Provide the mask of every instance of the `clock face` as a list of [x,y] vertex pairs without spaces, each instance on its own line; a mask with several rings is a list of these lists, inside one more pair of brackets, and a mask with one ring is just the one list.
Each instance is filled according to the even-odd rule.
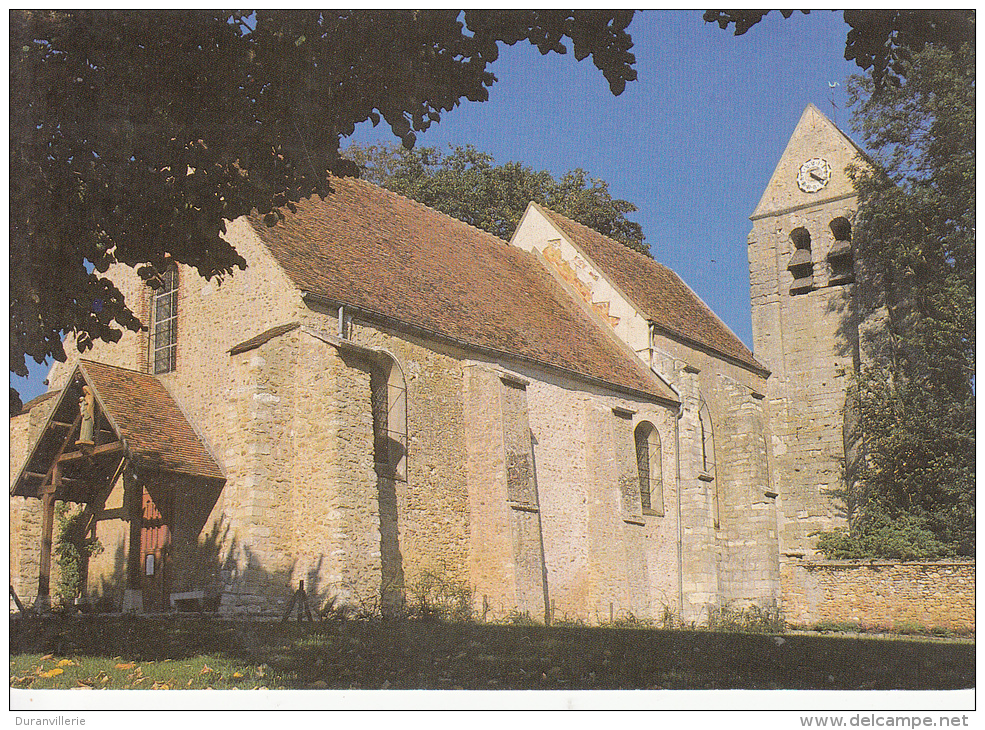
[[818,191],[825,187],[829,181],[831,176],[831,168],[829,163],[821,157],[816,157],[808,160],[801,165],[798,172],[796,180],[799,188],[806,193],[813,193]]

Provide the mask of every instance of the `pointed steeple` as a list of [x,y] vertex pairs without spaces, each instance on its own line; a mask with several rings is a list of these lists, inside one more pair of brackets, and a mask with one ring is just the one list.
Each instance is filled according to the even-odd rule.
[[751,218],[753,220],[789,210],[853,196],[855,192],[846,170],[849,165],[864,162],[864,154],[852,141],[812,104],[807,105]]

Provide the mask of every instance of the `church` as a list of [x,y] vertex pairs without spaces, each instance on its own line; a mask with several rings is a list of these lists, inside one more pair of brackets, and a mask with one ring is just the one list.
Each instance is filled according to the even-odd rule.
[[45,604],[53,591],[52,545],[59,503],[75,504],[83,530],[104,547],[86,565],[83,594],[107,610],[162,612],[191,603],[229,615],[282,615],[301,580],[313,608],[330,603],[384,613],[399,611],[423,584],[457,586],[475,615],[605,623],[617,618],[705,620],[716,607],[783,607],[788,565],[814,555],[812,532],[845,524],[837,493],[845,477],[847,387],[859,363],[858,328],[851,318],[853,189],[846,170],[862,153],[811,104],[805,111],[754,212],[748,243],[754,351],[750,351],[671,269],[533,202],[508,242],[384,189],[354,179],[333,179],[334,195],[299,203],[297,213],[271,228],[252,216],[227,223],[227,236],[249,267],[219,284],[181,266],[165,272],[154,290],[123,266],[111,275],[147,328],[51,368],[48,390],[11,419],[11,584],[23,600]]

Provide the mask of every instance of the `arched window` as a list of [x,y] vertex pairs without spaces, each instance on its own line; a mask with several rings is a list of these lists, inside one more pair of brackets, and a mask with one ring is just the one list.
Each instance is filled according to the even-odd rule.
[[715,451],[714,440],[709,409],[706,402],[702,402],[698,412],[701,447],[701,472],[713,478],[715,474]]
[[710,412],[707,403],[702,400],[698,413],[698,421],[700,445],[699,479],[710,484],[712,492],[712,508],[715,528],[718,529],[720,525],[720,510],[718,484],[716,477],[716,461],[714,437]]
[[637,426],[634,433],[635,439],[641,506],[644,514],[663,515],[663,492],[661,444],[659,434],[652,424],[644,421]]
[[829,283],[835,285],[849,283],[854,281],[854,273],[853,256],[851,244],[851,225],[845,217],[839,217],[832,220],[829,226],[833,236],[834,242],[827,257],[831,273]]
[[851,242],[851,224],[845,217],[837,217],[830,222],[829,226],[832,232],[835,241],[842,242]]
[[374,436],[374,461],[379,475],[401,481],[407,480],[407,408],[406,387],[403,374],[398,363],[388,355],[382,353],[380,361],[371,371],[371,390]]
[[158,280],[161,286],[151,291],[149,354],[150,366],[154,375],[172,372],[176,369],[178,289],[178,273],[176,267],[171,266]]
[[805,228],[801,227],[792,231],[790,235],[794,250],[787,267],[794,279],[790,288],[790,294],[807,293],[813,286],[813,268],[811,248],[811,235]]

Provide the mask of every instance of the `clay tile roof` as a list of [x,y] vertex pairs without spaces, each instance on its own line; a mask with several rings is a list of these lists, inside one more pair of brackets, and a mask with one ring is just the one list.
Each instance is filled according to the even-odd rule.
[[297,213],[273,227],[265,227],[258,216],[250,218],[257,233],[298,288],[348,306],[467,345],[565,371],[676,403],[674,392],[642,366],[636,358],[607,337],[569,297],[536,257],[498,238],[423,205],[365,182],[348,178],[331,180],[335,192],[324,199],[300,201]]
[[630,298],[640,311],[668,335],[698,344],[762,373],[768,370],[755,359],[752,353],[742,342],[680,278],[676,273],[662,264],[579,223],[570,220],[537,204],[538,209],[575,245],[599,267]]
[[120,438],[125,441],[130,453],[139,464],[163,470],[216,479],[224,479],[224,475],[187,419],[159,379],[151,375],[91,361],[80,360],[80,369],[116,429]]

